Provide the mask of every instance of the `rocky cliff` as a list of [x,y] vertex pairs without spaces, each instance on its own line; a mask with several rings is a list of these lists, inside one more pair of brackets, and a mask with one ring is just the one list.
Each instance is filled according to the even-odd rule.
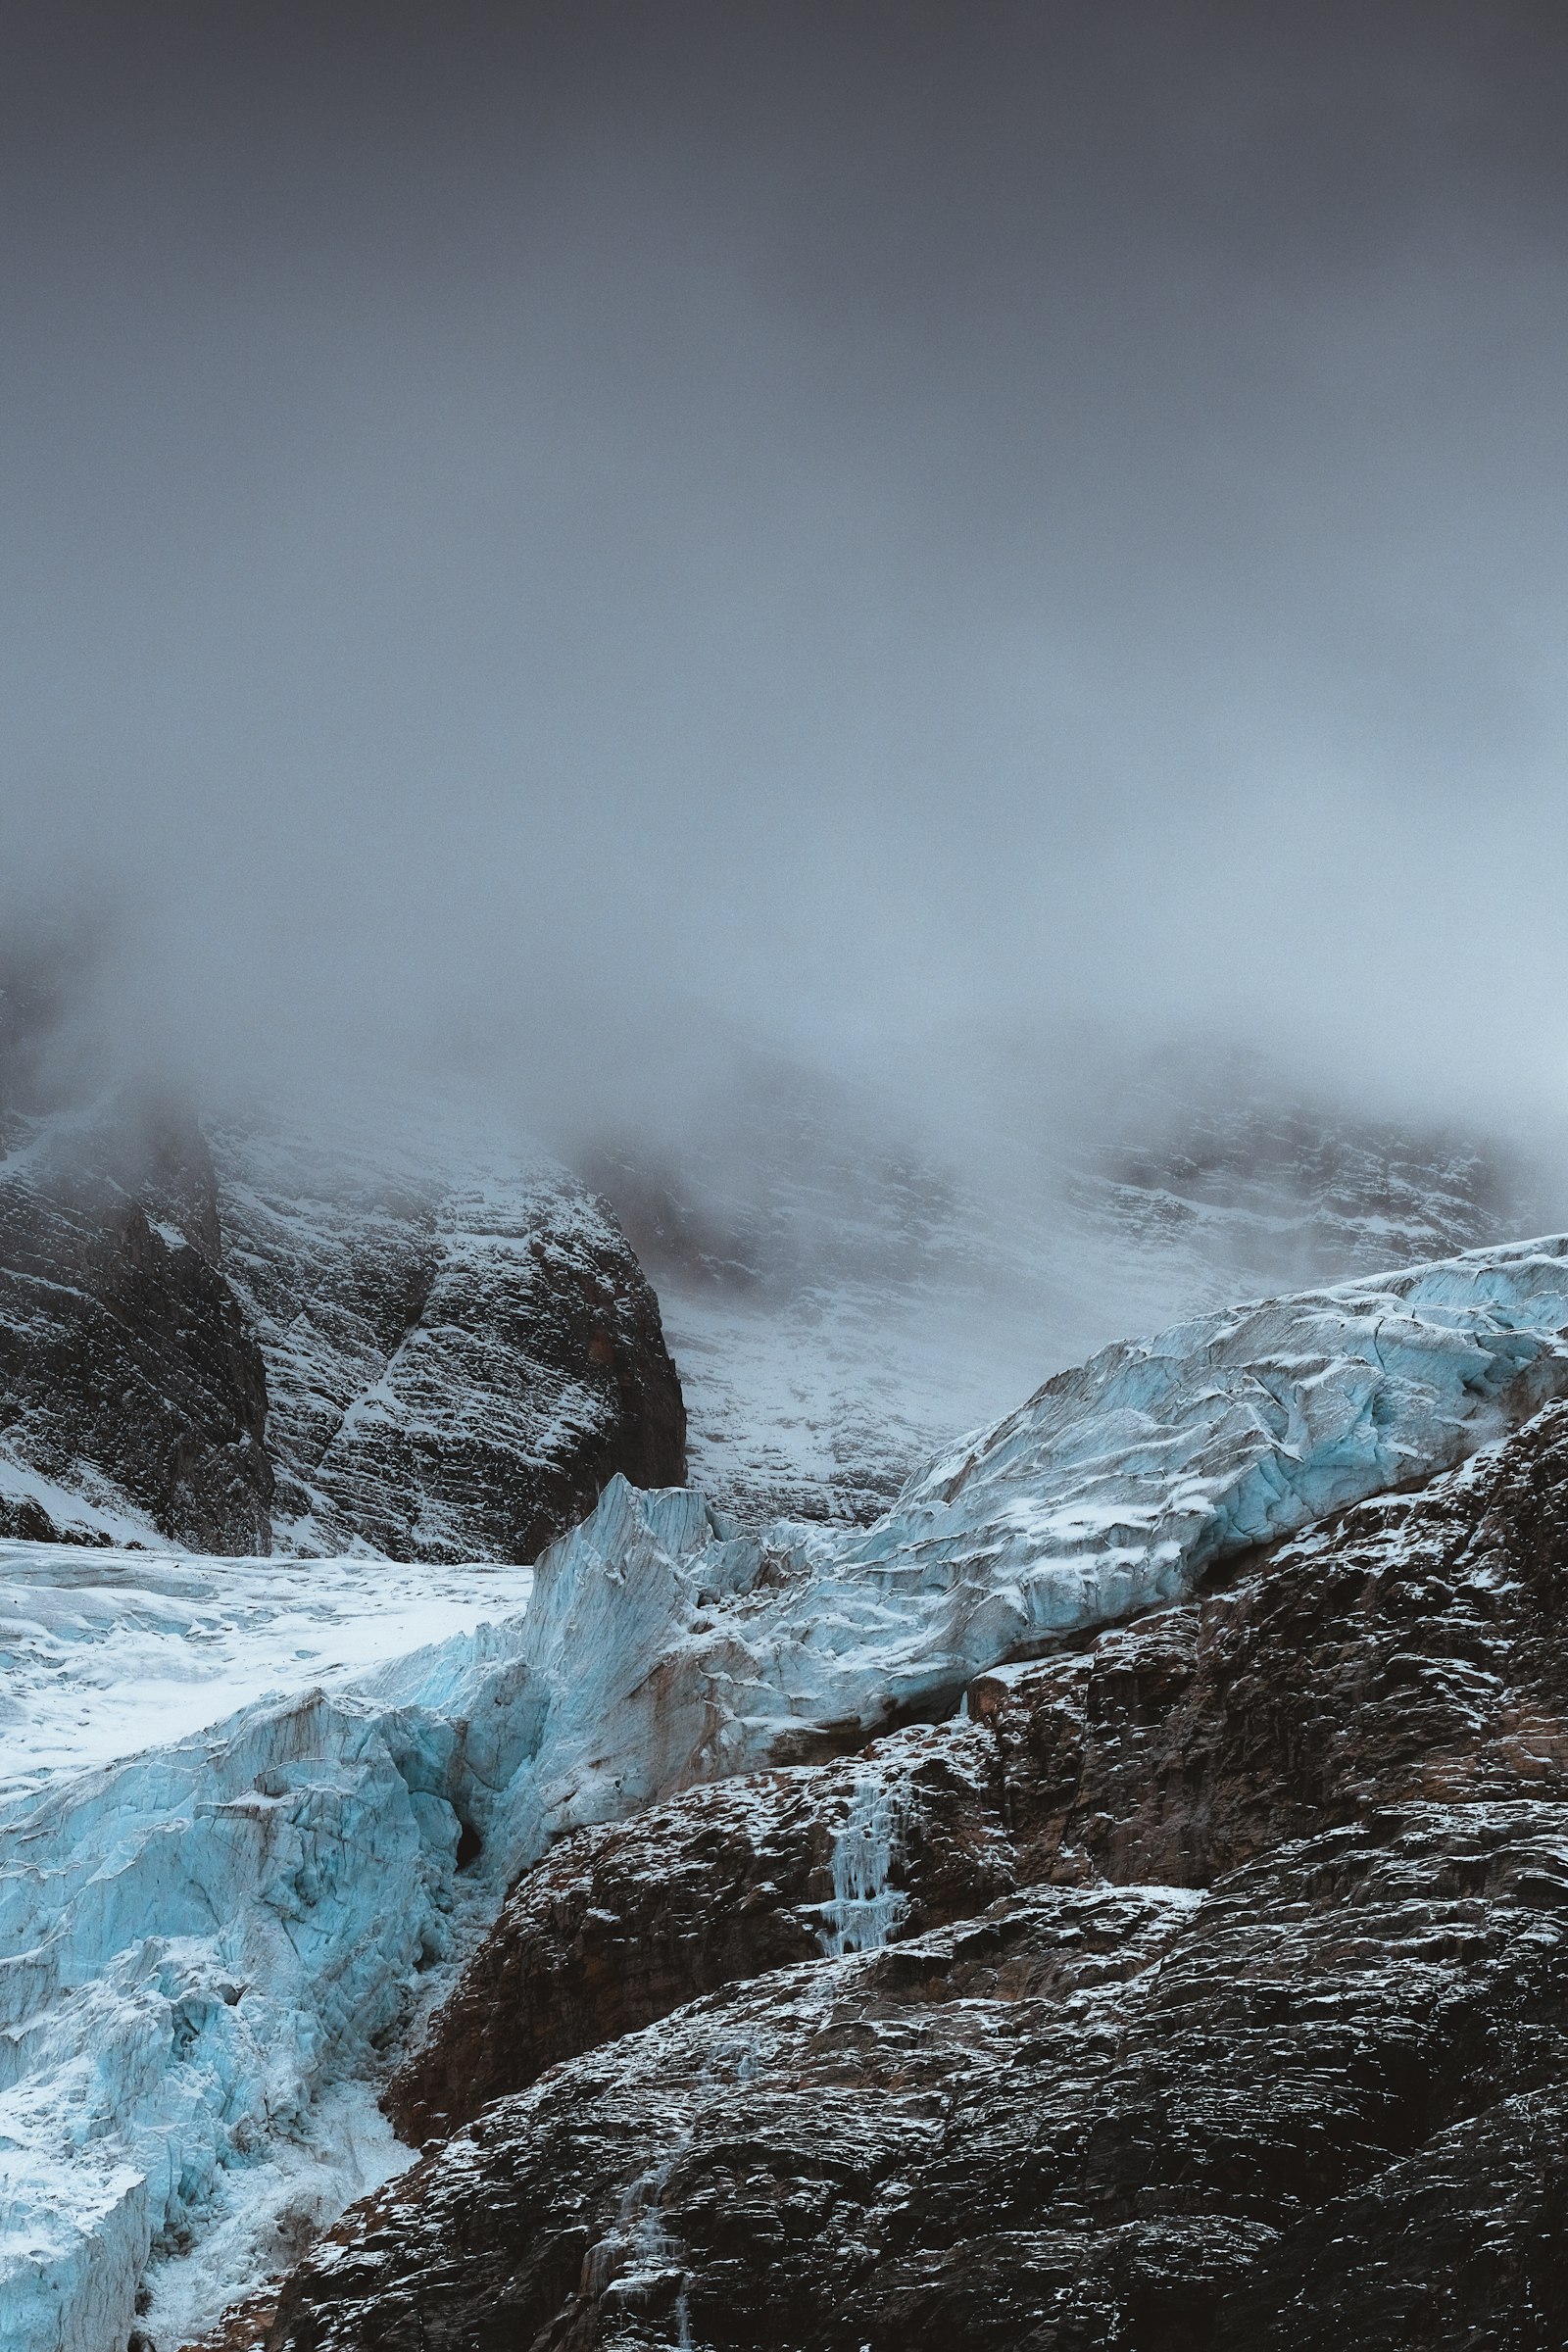
[[615,1472],[654,1487],[685,1475],[685,1414],[678,1378],[663,1339],[658,1301],[612,1211],[559,1167],[489,1138],[384,1120],[319,1136],[274,1116],[215,1128],[225,1268],[266,1358],[270,1446],[278,1474],[273,1526],[286,1548],[326,1553],[366,1547],[396,1558],[526,1560],[587,1510]]
[[270,1548],[273,1468],[266,1446],[267,1383],[259,1338],[222,1271],[216,1178],[205,1139],[186,1111],[156,1101],[111,1099],[74,1113],[31,1114],[13,1107],[0,1173],[0,1533],[72,1542],[164,1541],[216,1552],[263,1552]]
[[527,1154],[418,1132],[417,1122],[329,1141],[280,1117],[216,1125],[217,1153],[189,1109],[149,1090],[61,1100],[37,1084],[24,1054],[0,1058],[0,1535],[78,1543],[180,1545],[224,1554],[364,1552],[396,1558],[526,1560],[590,1507],[616,1471],[655,1486],[684,1475],[685,1411],[655,1296],[612,1212],[563,1170]]

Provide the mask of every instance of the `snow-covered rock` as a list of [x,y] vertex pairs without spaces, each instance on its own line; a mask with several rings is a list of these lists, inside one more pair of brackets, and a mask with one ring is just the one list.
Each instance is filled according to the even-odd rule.
[[[1462,1458],[1568,1385],[1568,1240],[1475,1253],[1407,1274],[1205,1316],[1145,1343],[1119,1345],[1044,1387],[1015,1414],[935,1463],[867,1530],[778,1524],[760,1538],[738,1535],[691,1489],[642,1494],[616,1479],[587,1521],[543,1556],[525,1613],[379,1667],[352,1684],[246,1709],[209,1734],[13,1799],[0,1818],[0,2342],[7,2352],[103,2352],[130,2327],[134,2286],[151,2251],[226,2231],[233,2289],[260,2242],[241,2213],[276,2218],[314,2134],[325,2179],[353,2181],[333,2117],[406,2021],[421,1976],[464,1945],[465,1930],[563,1830],[616,1818],[691,1783],[854,1743],[903,1711],[948,1705],[974,1674],[1060,1635],[1187,1592],[1208,1564]],[[197,2317],[171,2262],[158,2273],[155,2306]]]
[[510,1136],[403,1101],[303,1125],[273,1109],[213,1126],[225,1271],[258,1336],[268,1375],[268,1446],[275,1465],[274,1546],[296,1552],[368,1551],[401,1559],[525,1561],[584,1512],[616,1470],[647,1486],[684,1475],[685,1413],[654,1295],[611,1211],[563,1169]]

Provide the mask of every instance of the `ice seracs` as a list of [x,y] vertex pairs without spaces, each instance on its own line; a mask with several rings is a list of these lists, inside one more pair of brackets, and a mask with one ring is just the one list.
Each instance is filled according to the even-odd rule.
[[[1057,1635],[1185,1594],[1209,1564],[1463,1458],[1568,1385],[1568,1242],[1553,1239],[1197,1319],[1151,1341],[1110,1348],[915,1478],[881,1521],[860,1531],[777,1523],[759,1538],[739,1535],[689,1488],[641,1493],[613,1479],[588,1520],[542,1555],[526,1611],[384,1665],[349,1684],[245,1708],[210,1733],[14,1798],[0,1813],[0,2338],[6,2352],[103,2352],[128,2334],[137,2283],[154,2252],[223,2238],[233,2270],[210,2281],[214,2305],[241,2284],[266,2231],[242,2227],[246,2210],[274,2220],[303,2146],[318,2147],[320,2180],[353,2181],[331,2122],[402,2029],[421,1980],[562,1831],[612,1818],[701,1780],[851,1745],[906,1710],[954,1705],[970,1677]],[[871,1793],[843,1849],[843,1936],[886,1933],[892,1831]],[[173,2264],[153,2275],[170,2309]]]

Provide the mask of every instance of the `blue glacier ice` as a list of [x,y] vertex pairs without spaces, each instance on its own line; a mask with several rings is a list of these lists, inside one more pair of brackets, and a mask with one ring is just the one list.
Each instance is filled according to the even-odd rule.
[[[333,1685],[248,1706],[196,1736],[24,1791],[0,1807],[0,2346],[7,2352],[121,2352],[144,2277],[165,2341],[214,2315],[283,2240],[290,2197],[318,2220],[396,2155],[376,2145],[371,2087],[421,1995],[493,1911],[510,1877],[570,1828],[623,1814],[690,1783],[786,1758],[820,1726],[853,1739],[910,1701],[955,1702],[967,1677],[1061,1633],[1181,1595],[1212,1562],[1469,1455],[1568,1385],[1568,1241],[1551,1239],[1217,1314],[1102,1352],[928,1467],[872,1527],[843,1531],[785,1523],[740,1536],[689,1488],[643,1494],[615,1479],[589,1519],[541,1557],[527,1609]],[[885,1901],[888,1856],[872,1794],[857,1851],[845,1846],[845,1902]]]
[[846,1818],[838,1830],[829,1858],[834,1893],[823,1909],[823,1925],[818,1935],[825,1954],[832,1957],[881,1948],[908,1907],[908,1897],[891,1884],[891,1872],[902,1829],[897,1794],[871,1773],[857,1783]]

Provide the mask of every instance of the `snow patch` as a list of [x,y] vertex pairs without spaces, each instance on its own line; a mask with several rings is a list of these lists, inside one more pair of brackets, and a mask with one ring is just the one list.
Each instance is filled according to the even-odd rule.
[[282,1697],[308,1680],[328,1689],[379,1662],[473,1626],[486,1615],[516,1611],[531,1591],[533,1570],[488,1565],[454,1568],[351,1559],[310,1564],[281,1558],[234,1559],[0,1541],[0,1798],[41,1786],[47,1779],[183,1737],[263,1696]]

